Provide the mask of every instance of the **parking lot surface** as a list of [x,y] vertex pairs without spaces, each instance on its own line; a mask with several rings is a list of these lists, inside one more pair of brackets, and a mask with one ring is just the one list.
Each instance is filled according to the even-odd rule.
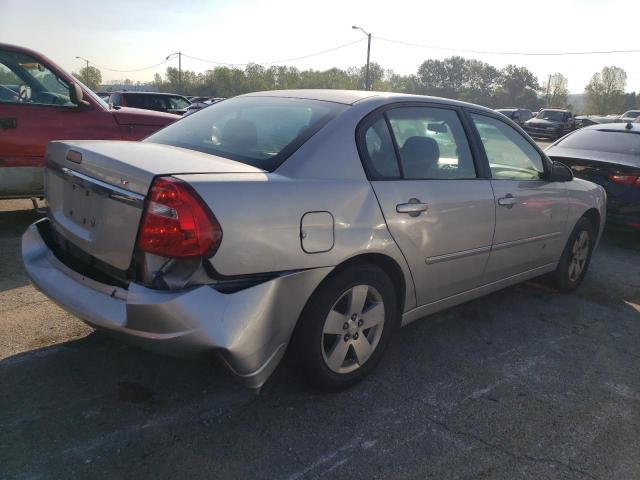
[[48,300],[30,285],[20,263],[20,234],[37,216],[24,201],[0,201],[0,464],[0,479],[73,478],[259,478],[272,479],[367,478],[640,479],[640,238],[626,234],[607,233],[595,255],[585,282],[573,295],[559,295],[538,282],[524,283],[414,323],[397,332],[379,368],[365,381],[347,392],[322,395],[310,389],[283,364],[258,395],[239,387],[214,362],[181,360],[154,355],[122,344],[92,330]]

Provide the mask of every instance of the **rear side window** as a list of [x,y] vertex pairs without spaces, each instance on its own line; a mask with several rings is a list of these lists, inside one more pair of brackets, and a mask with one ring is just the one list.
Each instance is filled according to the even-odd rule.
[[213,154],[245,163],[265,170],[272,171],[325,125],[348,107],[347,105],[316,100],[272,97],[238,97],[217,103],[166,127],[144,141],[176,146]]
[[400,172],[391,136],[387,127],[385,119],[381,116],[368,127],[365,131],[364,138],[366,162],[371,179],[396,179],[400,178]]
[[448,109],[425,107],[404,107],[390,110],[386,113],[388,117],[398,148],[403,178],[408,179],[469,179],[476,178],[475,166],[466,135],[456,112]]
[[577,131],[560,141],[557,145],[559,147],[619,154],[638,156],[638,163],[640,166],[640,134],[623,131],[591,129],[583,129]]

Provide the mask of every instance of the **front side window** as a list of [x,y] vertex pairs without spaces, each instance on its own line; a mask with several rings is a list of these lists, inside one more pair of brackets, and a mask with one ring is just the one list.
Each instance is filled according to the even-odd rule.
[[70,85],[33,57],[17,52],[12,51],[0,50],[0,103],[12,103],[75,107],[70,98]]
[[544,164],[540,154],[523,136],[510,126],[495,118],[472,113],[471,117],[479,134],[489,162],[492,178],[496,179],[517,180],[538,180],[544,177]]
[[448,109],[425,107],[405,107],[389,110],[387,114],[398,148],[403,178],[408,179],[466,179],[477,178],[472,155],[464,130],[456,112]]
[[348,107],[347,105],[316,100],[270,97],[248,97],[232,98],[201,110],[197,115],[188,116],[172,124],[149,137],[145,141],[170,145],[186,148],[216,155],[242,162],[265,170],[272,171],[325,125]]

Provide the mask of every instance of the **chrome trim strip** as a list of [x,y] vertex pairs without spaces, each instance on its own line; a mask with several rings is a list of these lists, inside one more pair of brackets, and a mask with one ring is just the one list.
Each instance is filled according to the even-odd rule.
[[446,261],[462,258],[474,255],[488,252],[491,250],[491,246],[485,246],[478,248],[456,252],[452,253],[429,257],[425,260],[428,265],[430,265]]
[[528,243],[538,241],[559,237],[561,234],[561,232],[552,232],[552,233],[540,235],[534,237],[530,237],[513,241],[498,244],[494,244],[491,249],[492,251],[517,246]]
[[108,197],[117,201],[142,206],[145,198],[145,196],[107,183],[65,167],[59,169],[65,176],[88,183],[91,187],[108,191]]

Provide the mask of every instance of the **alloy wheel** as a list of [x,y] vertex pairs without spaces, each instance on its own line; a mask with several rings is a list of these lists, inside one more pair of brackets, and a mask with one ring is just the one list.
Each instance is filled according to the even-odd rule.
[[572,249],[572,257],[569,266],[569,280],[573,282],[577,281],[580,277],[585,268],[589,252],[589,235],[587,231],[582,230],[574,242]]
[[385,306],[381,295],[375,287],[368,285],[357,285],[344,292],[331,308],[325,320],[322,334],[321,343],[323,358],[328,368],[334,372],[342,374],[351,372],[361,367],[371,356],[375,350],[380,340],[384,326],[385,316]]

